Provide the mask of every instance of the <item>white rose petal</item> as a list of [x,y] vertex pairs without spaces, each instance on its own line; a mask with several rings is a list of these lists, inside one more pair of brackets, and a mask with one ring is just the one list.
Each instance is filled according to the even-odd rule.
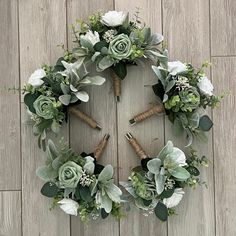
[[183,188],[176,188],[174,191],[173,195],[169,198],[165,198],[163,199],[163,203],[165,204],[167,208],[172,208],[178,205],[182,199],[185,192],[181,189]]
[[38,69],[34,71],[31,75],[28,81],[28,83],[32,85],[32,86],[36,88],[42,85],[45,82],[42,80],[40,80],[46,76],[46,72],[42,69]]
[[187,71],[187,66],[181,62],[179,61],[175,61],[171,62],[168,62],[168,70],[171,75],[175,75],[179,73]]
[[213,95],[213,92],[214,88],[210,80],[205,76],[203,77],[201,77],[197,85],[201,92],[206,95],[211,96]]
[[121,25],[122,25],[126,18],[126,14],[124,14],[121,10],[120,12],[114,11],[108,11],[108,12],[104,14],[101,18],[101,23],[105,24],[106,26],[115,27]]
[[93,33],[90,29],[86,34],[81,36],[83,38],[86,40],[90,41],[92,44],[93,45],[94,45],[98,42],[100,41],[99,35],[98,32],[94,31]]
[[63,198],[65,199],[63,199],[57,203],[61,204],[60,205],[60,207],[66,214],[73,215],[77,216],[78,212],[78,210],[79,204],[75,201],[71,199]]

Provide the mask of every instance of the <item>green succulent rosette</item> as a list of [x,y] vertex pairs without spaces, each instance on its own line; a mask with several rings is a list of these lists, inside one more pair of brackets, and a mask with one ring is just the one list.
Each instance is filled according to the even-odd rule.
[[121,204],[122,202],[121,197],[122,193],[119,187],[114,184],[113,173],[114,175],[113,167],[109,165],[104,166],[97,163],[96,159],[90,154],[83,153],[80,155],[73,152],[68,146],[63,144],[59,150],[55,145],[49,138],[46,150],[46,158],[45,165],[38,168],[36,172],[37,176],[45,182],[40,192],[45,196],[53,199],[53,207],[59,206],[65,213],[72,215],[79,216],[81,220],[85,223],[89,222],[92,219],[102,218],[104,219],[110,215],[112,215],[117,218],[121,217]]
[[167,221],[168,217],[176,213],[175,208],[181,201],[184,195],[184,190],[187,186],[194,188],[198,185],[206,184],[200,180],[200,172],[199,167],[208,167],[208,159],[204,156],[199,158],[194,150],[192,149],[188,156],[181,150],[173,145],[172,141],[168,141],[167,143],[157,156],[152,158],[146,158],[141,160],[141,165],[134,168],[131,173],[127,182],[119,182],[125,188],[128,193],[126,197],[128,201],[134,204],[134,206],[141,210],[145,216],[155,213],[156,217],[163,221]]
[[29,114],[34,123],[33,130],[35,135],[38,136],[39,142],[39,147],[43,146],[44,150],[45,150],[47,132],[51,131],[56,134],[60,131],[62,124],[67,121],[68,111],[69,107],[73,105],[79,104],[82,102],[88,102],[89,98],[89,94],[83,89],[87,86],[96,85],[101,85],[105,82],[104,78],[98,75],[92,76],[88,72],[82,60],[76,60],[70,52],[66,52],[64,57],[58,59],[56,65],[52,66],[45,65],[35,71],[30,77],[23,90],[25,94],[24,99]]
[[210,81],[206,76],[204,70],[208,65],[208,63],[203,64],[200,69],[196,69],[190,64],[186,64],[179,61],[168,62],[168,53],[166,49],[163,53],[167,56],[160,62],[158,66],[151,66],[158,80],[157,84],[153,85],[153,90],[163,104],[167,115],[169,119],[173,124],[174,133],[177,135],[181,135],[184,131],[186,132],[188,141],[187,146],[191,145],[195,137],[201,140],[207,140],[206,132],[207,132],[212,128],[213,124],[212,120],[207,114],[206,110],[208,107],[213,108],[218,106],[223,96],[217,96],[213,94],[214,87]]

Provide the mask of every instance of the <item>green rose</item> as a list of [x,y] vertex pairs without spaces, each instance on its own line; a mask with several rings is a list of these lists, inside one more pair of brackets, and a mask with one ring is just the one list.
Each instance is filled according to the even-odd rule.
[[53,119],[55,111],[54,104],[55,100],[54,98],[41,95],[34,101],[33,106],[35,110],[37,115],[45,119]]
[[64,188],[76,188],[77,185],[82,175],[82,167],[77,164],[76,163],[72,161],[68,161],[59,168],[59,178],[60,186]]
[[131,42],[128,36],[124,34],[119,34],[121,35],[118,35],[110,42],[108,51],[111,55],[114,58],[120,60],[125,59],[129,57],[132,51],[132,49],[131,51],[132,46]]

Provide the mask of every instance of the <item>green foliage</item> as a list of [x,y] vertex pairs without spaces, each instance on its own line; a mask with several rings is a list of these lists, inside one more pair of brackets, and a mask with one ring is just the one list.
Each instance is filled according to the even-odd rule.
[[47,197],[51,198],[57,196],[59,189],[55,183],[51,182],[46,182],[48,183],[45,183],[41,189],[41,194]]
[[168,217],[168,210],[166,206],[161,202],[158,202],[155,208],[155,211],[154,211],[157,218],[158,218],[162,221],[166,221]]

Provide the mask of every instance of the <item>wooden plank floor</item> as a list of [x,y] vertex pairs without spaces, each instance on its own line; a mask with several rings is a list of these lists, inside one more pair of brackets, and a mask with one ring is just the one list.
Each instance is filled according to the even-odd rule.
[[[139,236],[143,235],[158,236],[236,236],[236,231],[236,117],[235,111],[236,105],[236,5],[235,0],[85,0],[0,0],[0,126],[0,236],[103,236]],[[118,222],[110,218],[102,222],[96,222],[85,228],[76,217],[69,217],[59,210],[48,211],[50,201],[40,195],[40,187],[42,183],[35,175],[35,170],[43,161],[43,152],[38,150],[36,140],[32,133],[32,127],[27,116],[20,92],[8,91],[8,88],[17,88],[24,85],[32,71],[44,63],[54,63],[56,58],[63,52],[55,45],[63,44],[72,47],[72,38],[69,27],[77,18],[84,18],[95,11],[104,11],[113,9],[134,12],[136,7],[140,7],[142,20],[151,26],[153,30],[164,34],[169,50],[171,59],[191,62],[198,67],[202,61],[212,61],[212,67],[207,73],[214,83],[217,92],[231,90],[230,95],[225,98],[220,109],[209,112],[215,123],[214,129],[209,135],[209,142],[195,147],[211,159],[212,165],[202,174],[209,185],[208,189],[201,188],[186,193],[184,200],[178,208],[179,215],[170,219],[167,223],[161,223],[154,217],[145,218],[136,210],[132,210],[127,217]],[[101,160],[104,163],[111,163],[115,168],[115,177],[117,181],[126,179],[132,167],[136,165],[138,160],[123,136],[128,131],[132,132],[140,141],[149,154],[156,154],[167,140],[174,139],[169,124],[163,117],[153,118],[132,128],[128,123],[129,118],[146,107],[155,100],[150,88],[144,85],[152,84],[155,80],[149,67],[141,68],[129,68],[128,78],[122,84],[122,101],[117,105],[113,97],[110,80],[102,87],[90,89],[91,103],[81,105],[81,109],[88,112],[95,117],[104,128],[101,132],[89,128],[72,116],[68,125],[63,128],[61,135],[70,141],[72,147],[77,151],[92,151],[99,139],[107,132],[112,135],[107,149]],[[183,140],[173,140],[178,146],[183,147]],[[109,74],[104,75],[109,78]]]

